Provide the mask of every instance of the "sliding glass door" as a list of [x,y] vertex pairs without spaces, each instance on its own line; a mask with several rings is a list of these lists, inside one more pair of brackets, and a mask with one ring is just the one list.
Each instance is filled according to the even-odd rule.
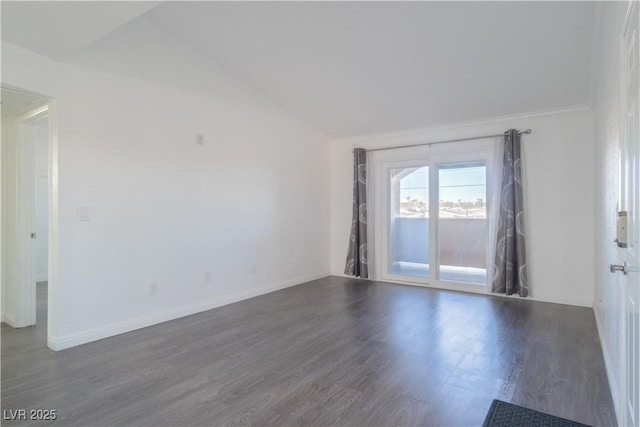
[[[381,267],[379,278],[385,280],[456,288],[459,284],[463,288],[475,287],[482,291],[486,286],[489,242],[490,195],[488,184],[490,156],[486,151],[476,154],[466,153],[459,155],[449,153],[418,159],[415,154],[406,156],[404,160],[377,161],[376,196],[382,199],[377,202],[376,223],[381,230],[377,233],[376,247],[380,248],[376,263]],[[402,157],[395,153],[394,158]]]
[[439,175],[438,196],[439,203],[438,220],[439,279],[443,281],[477,284],[482,285],[486,284],[488,233],[486,175],[486,165],[481,163],[469,164],[440,165],[438,171]]
[[387,270],[391,275],[400,276],[408,276],[418,278],[429,278],[429,167],[423,163],[407,166],[391,166],[387,168],[387,178],[388,214],[387,227],[388,243]]

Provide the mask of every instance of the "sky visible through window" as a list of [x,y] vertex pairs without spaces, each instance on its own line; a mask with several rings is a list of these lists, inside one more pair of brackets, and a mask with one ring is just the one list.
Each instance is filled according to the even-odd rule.
[[[466,167],[445,168],[441,168],[439,175],[440,192],[439,199],[442,201],[458,202],[458,200],[472,202],[486,198],[486,166],[464,166]],[[400,180],[400,198],[403,202],[409,198],[428,203],[428,167],[422,167],[411,173]]]
[[486,196],[486,166],[474,166],[472,167],[463,167],[440,169],[439,178],[440,189],[439,200],[446,201],[457,202],[458,200],[470,202],[474,202],[480,199],[485,200]]
[[[439,208],[442,217],[486,217],[486,167],[482,165],[459,165],[457,166],[440,166],[439,171]],[[400,215],[405,216],[428,216],[429,173],[427,166],[415,169],[399,180],[400,192]]]
[[403,202],[410,200],[416,200],[420,202],[428,203],[428,167],[422,167],[404,177],[400,181],[400,200]]

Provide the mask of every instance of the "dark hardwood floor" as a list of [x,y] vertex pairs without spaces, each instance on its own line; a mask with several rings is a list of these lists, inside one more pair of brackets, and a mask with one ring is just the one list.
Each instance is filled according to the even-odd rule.
[[[616,422],[592,309],[452,292],[335,277],[330,277],[56,353],[46,348],[46,319],[44,308],[38,311],[38,326],[16,330],[2,323],[2,409],[56,409],[57,421],[3,421],[3,425],[120,426],[305,425],[374,425],[481,426],[493,398],[499,399],[588,424],[611,426]],[[46,302],[46,288],[39,285],[39,299]]]

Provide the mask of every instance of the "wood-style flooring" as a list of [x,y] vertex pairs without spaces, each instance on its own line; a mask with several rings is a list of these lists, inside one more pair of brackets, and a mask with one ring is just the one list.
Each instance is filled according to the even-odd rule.
[[[136,331],[58,352],[46,348],[46,318],[44,308],[39,310],[37,326],[15,330],[2,323],[1,399],[4,419],[10,409],[56,409],[56,422],[3,420],[2,425],[119,426],[163,426],[271,425],[286,426],[329,425],[368,425],[481,426],[492,399],[496,398],[587,424],[610,426],[616,422],[593,312],[587,308],[453,292],[336,277],[329,277]],[[39,284],[38,299],[46,301],[46,287]]]

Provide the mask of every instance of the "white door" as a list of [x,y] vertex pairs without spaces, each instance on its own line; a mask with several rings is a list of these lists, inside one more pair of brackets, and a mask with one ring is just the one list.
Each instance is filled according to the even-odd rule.
[[628,244],[622,255],[623,261],[627,263],[626,274],[621,275],[624,302],[623,307],[623,367],[627,372],[623,377],[624,415],[626,419],[621,421],[623,425],[636,426],[640,425],[640,272],[640,198],[638,194],[640,190],[640,143],[639,82],[640,78],[638,61],[640,52],[638,39],[639,5],[631,1],[623,35],[624,63],[623,81],[625,124],[623,160],[624,176],[623,208],[627,211],[628,224],[627,231]]
[[3,254],[2,265],[3,275],[2,292],[6,299],[4,303],[4,320],[13,327],[24,327],[36,324],[36,282],[34,256],[34,246],[36,237],[34,209],[35,205],[35,157],[36,123],[48,118],[48,104],[37,109],[21,114],[8,117],[2,124],[8,127],[3,134],[2,146],[3,158],[3,199],[2,214],[5,218],[2,225]]

